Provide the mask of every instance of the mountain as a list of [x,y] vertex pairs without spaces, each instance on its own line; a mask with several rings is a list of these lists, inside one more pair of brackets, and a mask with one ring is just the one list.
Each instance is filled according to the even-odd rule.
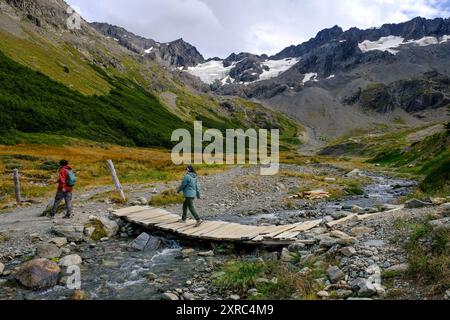
[[101,33],[110,38],[112,38],[121,45],[132,51],[150,58],[156,61],[168,63],[167,65],[178,67],[188,67],[197,65],[204,62],[205,60],[195,47],[181,39],[176,40],[168,43],[162,43],[136,35],[122,28],[105,23],[99,23],[95,22],[90,24],[94,28]]
[[448,118],[444,108],[449,105],[450,47],[450,19],[433,19],[415,18],[408,22],[396,24],[386,24],[378,28],[363,30],[352,28],[346,31],[337,26],[320,31],[317,36],[304,43],[288,47],[271,57],[248,54],[233,55],[228,59],[210,61],[188,68],[187,72],[200,78],[220,95],[240,96],[260,102],[295,118],[308,128],[312,138],[324,141],[359,130],[373,130],[381,127],[399,124],[415,126]]
[[[193,129],[193,120],[202,120],[205,127],[223,130],[230,128],[280,128],[284,146],[289,147],[296,143],[301,127],[297,122],[280,113],[239,97],[223,97],[215,94],[198,79],[178,69],[180,65],[187,66],[204,60],[194,47],[180,39],[157,47],[158,42],[135,36],[123,29],[103,24],[90,24],[80,18],[80,28],[70,28],[69,22],[78,17],[67,12],[68,6],[63,0],[0,0],[0,143],[7,144],[20,143],[35,134],[63,135],[124,145],[169,147],[174,144],[170,140],[172,131],[179,128]],[[155,44],[155,55],[148,49]]]

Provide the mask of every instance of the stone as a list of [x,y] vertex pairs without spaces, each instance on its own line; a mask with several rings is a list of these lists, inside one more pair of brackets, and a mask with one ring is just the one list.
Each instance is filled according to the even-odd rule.
[[280,260],[284,262],[293,262],[295,260],[295,256],[286,248],[283,248],[280,256]]
[[195,300],[194,297],[194,295],[192,293],[188,292],[184,292],[183,295],[182,295],[184,299],[189,301],[194,300]]
[[157,278],[156,274],[150,272],[150,274],[149,272],[146,276],[146,279],[150,282],[152,282],[156,280]]
[[47,259],[34,259],[23,264],[18,270],[15,274],[15,277],[19,283],[28,288],[35,290],[39,290],[49,288],[54,286],[58,283],[59,277],[61,270],[59,266],[54,262]]
[[60,237],[64,237],[70,242],[82,242],[84,239],[84,226],[78,226],[66,225],[64,226],[56,226],[52,228],[52,233]]
[[358,176],[362,173],[361,170],[357,169],[355,169],[351,171],[344,176],[349,177],[354,177]]
[[435,197],[430,199],[432,204],[434,205],[438,205],[439,206],[444,204],[448,201],[447,200],[446,198]]
[[209,257],[214,256],[214,254],[213,250],[211,250],[209,251],[200,252],[199,251],[198,256],[205,257]]
[[429,224],[433,229],[437,229],[441,228],[450,229],[450,217],[446,217],[448,218],[444,218],[430,221]]
[[96,229],[95,227],[91,226],[92,227],[87,227],[84,229],[84,233],[87,237],[91,238],[91,237],[94,233]]
[[336,292],[336,296],[340,299],[346,299],[352,296],[353,295],[353,291],[352,290],[338,289]]
[[368,234],[374,231],[372,228],[366,227],[355,227],[351,229],[351,233],[354,235],[361,235]]
[[56,237],[58,238],[53,238],[48,241],[49,243],[53,243],[54,244],[60,248],[66,245],[68,242],[67,238],[63,237]]
[[50,243],[48,244],[41,244],[36,247],[36,257],[39,258],[50,259],[59,258],[61,255],[61,250],[57,245]]
[[148,203],[148,199],[144,197],[139,197],[137,200],[137,202],[141,205],[147,205]]
[[103,259],[102,262],[102,266],[104,266],[110,268],[117,268],[119,266],[119,262],[115,260],[107,259]]
[[162,298],[165,300],[170,300],[175,301],[180,300],[178,295],[172,292],[165,292],[164,294],[163,292]]
[[5,267],[3,263],[0,263],[0,277],[2,275],[5,269]]
[[325,182],[335,182],[336,180],[336,178],[333,178],[327,177],[322,180]]
[[362,278],[358,278],[352,282],[351,285],[353,290],[356,291],[359,297],[368,298],[369,298],[377,294],[377,291],[373,284],[367,279]]
[[329,297],[329,293],[326,291],[321,291],[317,293],[317,296],[323,299],[328,299]]
[[73,254],[74,255],[69,255],[64,257],[59,261],[59,265],[63,267],[68,267],[76,265],[80,265],[82,263],[82,259],[79,255]]
[[32,233],[34,234],[30,234],[30,238],[33,243],[34,243],[38,241],[42,241],[42,239],[39,233]]
[[365,209],[359,206],[355,205],[354,205],[351,210],[352,213],[358,213],[356,214],[364,213],[365,211]]
[[400,264],[394,265],[386,269],[385,268],[385,272],[403,273],[407,271],[409,267],[410,266],[406,263],[402,264]]
[[329,278],[332,283],[336,283],[345,278],[345,274],[344,273],[339,267],[335,266],[330,266],[332,267],[328,268],[327,273]]
[[347,257],[350,257],[356,254],[356,249],[352,247],[345,247],[340,250],[340,253]]
[[139,251],[146,251],[151,250],[155,251],[159,249],[162,244],[161,240],[148,234],[144,232],[144,233],[140,234],[129,246],[132,250]]
[[444,297],[445,300],[450,300],[450,289],[446,291]]
[[102,217],[96,220],[98,221],[102,224],[103,228],[106,232],[107,237],[110,238],[114,237],[118,233],[119,229],[117,222],[106,217]]
[[313,271],[310,268],[306,267],[302,269],[297,273],[301,276],[305,276],[311,273]]
[[337,243],[342,245],[346,245],[355,244],[357,241],[357,239],[353,237],[352,237],[345,233],[337,230],[333,230],[330,234],[330,236],[338,239]]
[[410,209],[420,208],[429,207],[433,205],[432,203],[426,202],[417,199],[413,199],[408,201],[405,203],[405,208]]
[[73,294],[71,295],[70,300],[79,301],[86,300],[88,299],[88,295],[86,291],[80,290],[75,290]]
[[240,300],[240,296],[238,295],[232,295],[228,298],[230,298],[230,300],[236,300],[234,301]]

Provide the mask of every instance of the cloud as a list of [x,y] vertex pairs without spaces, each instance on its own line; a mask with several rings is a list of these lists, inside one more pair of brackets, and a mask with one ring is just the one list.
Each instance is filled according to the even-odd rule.
[[320,30],[331,26],[338,25],[345,29],[356,26],[362,28],[376,27],[384,23],[394,23],[406,21],[417,16],[431,18],[441,16],[446,17],[450,15],[449,11],[450,5],[448,0],[329,0],[158,0],[68,0],[68,3],[81,9],[84,18],[90,21],[102,21],[122,26],[137,34],[163,42],[182,38],[196,46],[206,57],[219,56],[224,57],[233,52],[249,51],[247,52],[275,54],[287,46],[300,43],[314,36]]

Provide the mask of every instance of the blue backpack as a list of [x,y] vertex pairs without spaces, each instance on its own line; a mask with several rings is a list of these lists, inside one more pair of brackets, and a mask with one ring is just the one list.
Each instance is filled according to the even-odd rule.
[[72,170],[66,170],[68,171],[66,180],[66,184],[71,187],[75,186],[77,180],[76,176]]

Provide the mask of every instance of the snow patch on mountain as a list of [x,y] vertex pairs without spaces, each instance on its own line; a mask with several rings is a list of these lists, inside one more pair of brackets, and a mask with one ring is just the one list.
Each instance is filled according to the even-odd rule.
[[200,64],[194,67],[188,67],[187,72],[200,78],[204,82],[208,84],[213,84],[217,80],[221,81],[227,79],[231,70],[235,67],[235,63],[234,63],[228,67],[224,67],[223,62],[221,61],[213,61],[215,60]]
[[153,48],[153,47],[150,48],[143,51],[147,54],[150,54],[152,52]]
[[392,54],[396,55],[399,51],[400,47],[406,45],[426,46],[445,43],[450,40],[450,35],[446,35],[439,38],[430,36],[426,37],[416,40],[406,40],[402,37],[394,36],[381,37],[378,41],[372,41],[366,40],[358,45],[361,51],[365,53],[371,51],[375,50],[382,51],[386,51]]
[[288,70],[300,61],[300,58],[285,58],[287,59],[277,60],[267,60],[261,64],[264,66],[268,66],[269,70],[264,70],[263,72],[260,76],[259,81],[266,80],[276,77],[280,75]]
[[318,81],[317,76],[318,78],[318,74],[316,73],[307,73],[304,78],[302,82],[303,84],[303,85],[310,81],[314,81],[316,82]]

